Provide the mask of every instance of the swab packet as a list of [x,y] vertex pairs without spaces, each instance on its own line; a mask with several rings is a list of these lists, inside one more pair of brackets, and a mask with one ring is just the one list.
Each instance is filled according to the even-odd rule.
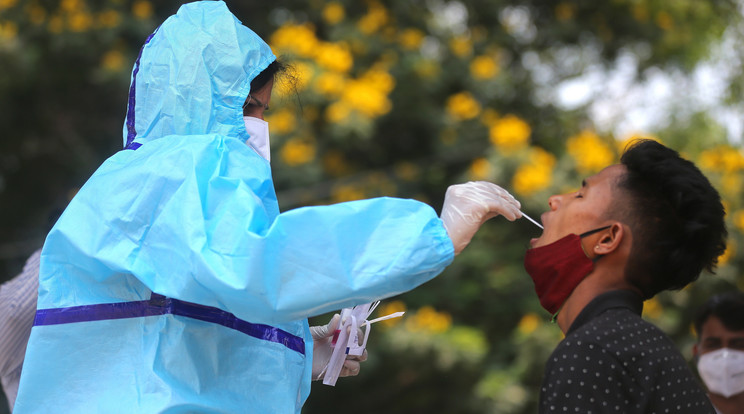
[[[371,324],[380,321],[402,316],[405,312],[397,312],[371,320],[367,320],[380,303],[380,301],[369,303],[356,306],[352,308],[346,308],[341,311],[341,319],[338,328],[334,334],[332,345],[334,349],[330,359],[323,371],[325,374],[323,381],[325,385],[335,386],[347,355],[360,356],[363,354],[371,329]],[[359,331],[363,327],[363,340],[360,344]]]

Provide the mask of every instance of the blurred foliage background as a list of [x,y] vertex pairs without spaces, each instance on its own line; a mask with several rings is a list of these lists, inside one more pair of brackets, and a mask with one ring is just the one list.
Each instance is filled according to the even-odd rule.
[[[504,186],[522,202],[524,212],[536,218],[547,208],[547,196],[577,188],[583,178],[616,161],[628,139],[646,137],[660,140],[698,163],[724,197],[730,234],[729,246],[716,275],[704,274],[695,284],[679,292],[667,292],[645,303],[644,316],[665,329],[688,358],[693,337],[689,325],[696,308],[712,293],[744,287],[744,200],[742,196],[744,161],[740,138],[718,122],[714,112],[744,106],[743,48],[729,51],[715,79],[725,93],[715,110],[695,105],[695,97],[685,95],[697,67],[714,58],[728,44],[740,45],[744,35],[741,0],[616,0],[602,1],[492,0],[226,1],[241,21],[263,37],[283,60],[293,65],[294,84],[281,83],[276,86],[269,117],[274,175],[281,209],[377,196],[416,198],[440,209],[447,185],[468,180],[489,180]],[[170,0],[0,0],[0,282],[19,272],[27,255],[42,245],[45,233],[75,192],[104,159],[119,150],[131,69],[142,42],[181,2]],[[412,292],[384,301],[376,314],[407,310],[404,318],[374,325],[369,345],[369,359],[358,378],[341,379],[335,388],[316,383],[304,411],[309,414],[351,409],[356,412],[535,413],[544,362],[562,335],[538,304],[521,262],[528,241],[540,231],[524,219],[513,223],[498,218],[487,223],[462,255],[439,277]],[[608,71],[629,60],[633,82],[640,85],[652,73],[673,75],[681,97],[662,122],[649,130],[618,134],[614,126],[595,122],[591,99],[568,108],[557,99],[558,86],[598,68]],[[314,320],[325,323],[328,314]]]

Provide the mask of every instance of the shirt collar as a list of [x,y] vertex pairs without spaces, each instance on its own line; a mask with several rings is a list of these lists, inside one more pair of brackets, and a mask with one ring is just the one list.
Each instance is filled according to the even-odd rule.
[[566,333],[567,335],[607,310],[615,308],[626,308],[640,316],[643,308],[643,301],[639,295],[632,291],[628,290],[615,290],[601,294],[588,303],[575,319]]

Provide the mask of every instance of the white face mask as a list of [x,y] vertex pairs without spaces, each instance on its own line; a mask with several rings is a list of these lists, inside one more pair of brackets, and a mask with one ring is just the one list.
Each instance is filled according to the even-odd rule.
[[270,152],[269,131],[268,122],[255,117],[247,116],[243,116],[245,127],[249,135],[249,137],[246,142],[250,146],[261,156],[268,161],[270,161]]
[[727,348],[723,348],[700,356],[697,366],[701,377],[711,393],[717,394],[728,398],[739,393],[744,392],[744,351],[740,351]]

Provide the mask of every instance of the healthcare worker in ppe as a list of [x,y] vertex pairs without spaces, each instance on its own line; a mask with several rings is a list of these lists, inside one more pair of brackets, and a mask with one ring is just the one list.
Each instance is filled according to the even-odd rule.
[[110,413],[205,412],[299,413],[310,392],[315,342],[327,347],[332,326],[313,330],[322,341],[315,341],[306,318],[406,292],[438,275],[454,258],[485,220],[500,214],[511,220],[520,217],[519,204],[506,191],[490,183],[472,182],[449,187],[440,218],[429,205],[412,200],[380,198],[279,212],[270,171],[267,128],[260,118],[270,98],[271,79],[261,88],[251,90],[251,82],[276,60],[269,46],[230,13],[222,0],[186,3],[148,38],[133,67],[124,132],[124,149],[106,160],[79,191],[48,236],[41,254],[38,308],[26,355],[14,413]]

